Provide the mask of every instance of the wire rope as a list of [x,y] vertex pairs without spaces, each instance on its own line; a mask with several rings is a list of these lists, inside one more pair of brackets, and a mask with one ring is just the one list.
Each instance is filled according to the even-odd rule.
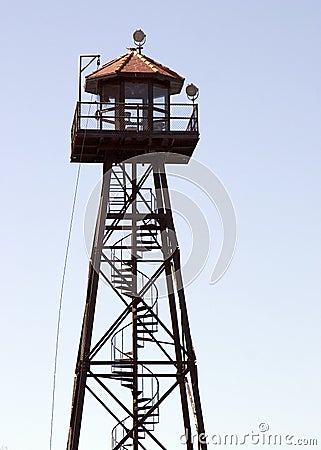
[[[67,267],[70,245],[75,212],[76,203],[78,191],[81,169],[81,162],[78,165],[78,170],[77,170],[75,186],[72,204],[70,221],[67,240],[63,268],[62,279],[61,283],[59,299],[58,304],[58,311],[56,332],[55,347],[54,359],[53,380],[52,391],[51,408],[50,429],[49,446],[49,450],[52,450],[53,435],[54,423],[54,418],[56,394],[57,369],[58,363],[59,340],[60,336],[61,321],[63,298],[66,275]],[[87,117],[84,135],[82,145],[80,157],[80,161],[82,161],[82,157],[83,153],[88,123],[89,118]],[[92,94],[90,104],[88,115],[89,117],[93,96]]]
[[58,308],[57,326],[56,331],[55,352],[54,359],[53,382],[52,393],[51,416],[50,425],[50,430],[49,449],[52,450],[53,429],[56,392],[57,367],[58,361],[59,340],[60,334],[61,318],[63,298],[66,275],[67,266],[70,246],[72,230],[75,212],[75,209],[80,178],[81,164],[79,164],[78,167],[74,192],[71,212],[71,216],[70,221],[65,253],[61,286],[60,288],[60,292]]

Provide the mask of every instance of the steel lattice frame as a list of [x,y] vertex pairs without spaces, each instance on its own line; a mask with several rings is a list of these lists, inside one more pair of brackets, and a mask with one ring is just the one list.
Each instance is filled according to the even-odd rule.
[[[87,390],[115,420],[111,446],[113,450],[137,449],[150,450],[154,448],[168,449],[153,432],[159,420],[159,410],[163,403],[176,389],[180,392],[181,412],[186,438],[185,448],[206,450],[208,445],[204,441],[205,432],[198,383],[196,360],[192,342],[181,271],[180,254],[174,225],[166,176],[164,158],[155,156],[147,162],[143,160],[114,164],[110,158],[105,162],[101,195],[90,265],[85,309],[77,361],[67,450],[78,450],[85,395]],[[114,321],[94,343],[93,331],[99,281],[104,279],[124,307]],[[120,384],[131,398],[120,399],[112,386]],[[166,292],[166,299],[160,301],[159,290],[162,285]],[[160,303],[167,308],[167,315],[163,316],[159,309]],[[107,360],[104,348],[111,347],[111,357]],[[194,428],[199,438],[196,442],[192,438]]]

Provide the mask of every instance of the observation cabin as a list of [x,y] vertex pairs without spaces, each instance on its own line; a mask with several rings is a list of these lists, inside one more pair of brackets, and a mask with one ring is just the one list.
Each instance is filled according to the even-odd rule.
[[[186,156],[180,162],[187,163],[193,152],[199,139],[198,112],[198,105],[194,102],[198,94],[198,89],[192,84],[188,85],[186,89],[190,102],[185,104],[172,102],[172,96],[180,93],[184,83],[184,77],[143,54],[140,40],[137,48],[130,48],[127,53],[103,65],[85,78],[84,91],[96,96],[97,101],[81,101],[77,102],[71,133],[71,162],[102,163],[108,158],[117,163],[132,157],[148,153],[164,152]],[[133,35],[139,37],[145,38],[144,32],[137,30]]]

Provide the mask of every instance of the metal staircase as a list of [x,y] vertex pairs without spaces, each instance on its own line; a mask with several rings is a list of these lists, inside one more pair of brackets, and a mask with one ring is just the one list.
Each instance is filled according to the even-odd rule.
[[[137,397],[137,402],[135,408],[137,412],[138,421],[142,419],[156,403],[159,399],[159,381],[146,366],[140,364],[139,371]],[[133,380],[133,367],[134,363],[130,352],[124,353],[114,345],[116,341],[123,338],[124,334],[124,329],[130,326],[130,323],[120,331],[113,337],[112,348],[113,359],[112,372],[114,379],[120,380],[122,386],[133,391],[134,387]],[[146,430],[150,431],[154,431],[156,423],[159,423],[159,408],[156,407],[136,430],[140,439],[144,439],[146,434]],[[117,424],[112,431],[112,448],[114,448],[126,434],[128,429],[132,427],[132,416],[127,416],[123,421]],[[130,444],[123,444],[121,448],[126,450]],[[121,357],[114,357],[116,356],[123,356]]]
[[[155,284],[150,283],[150,278],[133,266],[133,260],[129,258],[129,251],[132,247],[132,232],[117,241],[111,246],[108,258],[110,265],[110,278],[113,288],[122,295],[132,299],[136,298],[135,318],[137,326],[137,340],[136,345],[137,351],[143,351],[146,342],[155,340],[154,336],[158,329],[158,292]],[[136,412],[136,419],[142,423],[136,428],[139,440],[145,439],[146,431],[154,431],[156,425],[159,421],[159,408],[157,407],[150,411],[159,400],[159,381],[149,368],[140,363],[137,357],[137,383],[135,388],[134,378],[133,339],[132,332],[133,321],[131,320],[115,332],[111,339],[111,378],[120,381],[121,386],[131,390],[135,399],[134,408]],[[120,164],[113,166],[110,183],[110,189],[109,212],[119,212],[129,196],[130,186],[126,186],[126,172]],[[146,252],[160,248],[158,241],[158,232],[156,223],[149,219],[140,221],[136,228],[135,242],[136,256],[141,260]],[[133,416],[127,416],[112,429],[112,448],[116,447],[132,427],[133,423]],[[145,206],[153,212],[154,202],[152,190],[146,189],[142,198],[137,203],[141,210]],[[131,448],[133,444],[127,441],[119,447],[123,450]],[[143,296],[139,297],[139,291],[146,287]],[[140,441],[140,448],[145,448]]]

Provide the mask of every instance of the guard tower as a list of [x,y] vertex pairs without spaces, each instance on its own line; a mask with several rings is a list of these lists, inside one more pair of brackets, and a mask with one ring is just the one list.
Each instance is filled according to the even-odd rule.
[[[207,449],[198,382],[196,359],[190,329],[181,271],[180,252],[176,236],[168,189],[165,165],[171,163],[188,163],[199,140],[197,103],[193,102],[197,92],[194,85],[189,85],[189,92],[194,98],[189,104],[176,104],[171,101],[172,96],[181,92],[185,78],[141,53],[144,33],[139,30],[134,33],[137,47],[101,67],[86,77],[84,90],[97,96],[97,101],[77,103],[72,129],[71,162],[101,163],[103,167],[103,179],[97,221],[89,267],[87,294],[76,367],[67,450],[80,449],[81,428],[86,397],[91,396],[113,421],[113,428],[101,430],[108,450],[152,450],[156,449],[173,450],[173,446],[190,450]],[[169,437],[162,424],[166,418],[166,407],[172,410],[175,401],[175,436]],[[95,328],[99,301],[107,306],[107,311],[97,332]],[[107,284],[109,291],[101,296],[99,287],[102,281]],[[182,444],[178,437],[185,434]]]

